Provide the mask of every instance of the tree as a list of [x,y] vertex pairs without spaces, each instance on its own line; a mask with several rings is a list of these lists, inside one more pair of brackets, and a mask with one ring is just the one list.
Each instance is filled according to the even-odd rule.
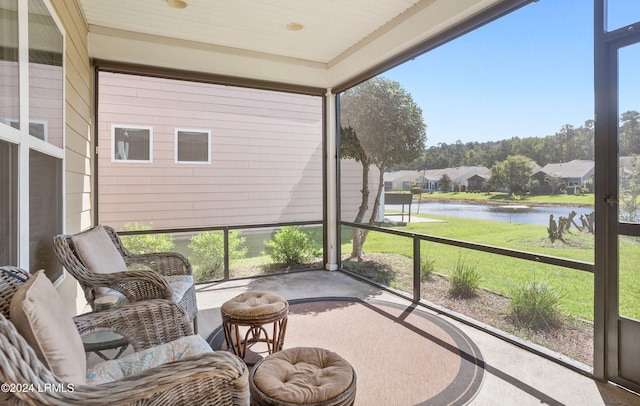
[[627,155],[640,154],[640,112],[631,110],[621,114],[620,120],[621,124],[620,129],[620,152],[623,156]]
[[492,183],[496,186],[503,186],[508,188],[510,194],[523,194],[526,190],[526,186],[533,171],[533,161],[525,156],[519,155],[509,156],[506,160],[496,163],[491,169],[491,177]]
[[619,216],[621,221],[634,222],[634,223],[640,221],[638,214],[640,210],[640,161],[638,156],[633,156],[628,166],[627,167],[623,166],[620,169],[620,187],[620,201]]
[[[380,199],[384,184],[383,175],[390,167],[408,163],[424,155],[426,138],[426,127],[423,121],[422,112],[408,92],[397,82],[379,76],[346,91],[340,96],[341,112],[341,142],[340,149],[342,158],[351,158],[361,163],[363,168],[362,199],[355,221],[361,223],[368,209],[369,193],[368,183],[369,166],[374,165],[379,169],[379,181],[374,206],[369,219],[369,224],[374,224],[378,214]],[[352,258],[362,259],[362,250],[367,234],[366,230],[354,229]]]
[[447,192],[451,191],[452,187],[452,181],[450,177],[446,174],[443,174],[439,180],[440,191]]
[[550,186],[552,195],[562,190],[562,189],[565,184],[564,180],[558,172],[553,172],[553,173],[545,175],[544,179],[546,183]]

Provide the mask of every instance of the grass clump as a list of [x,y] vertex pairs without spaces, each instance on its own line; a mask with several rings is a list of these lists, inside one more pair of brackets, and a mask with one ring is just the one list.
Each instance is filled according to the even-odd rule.
[[450,296],[461,298],[468,298],[474,296],[476,290],[479,286],[481,279],[481,277],[476,267],[469,265],[459,259],[451,273],[450,281],[451,285],[449,290]]
[[558,292],[546,282],[541,282],[533,280],[526,283],[517,285],[510,289],[511,302],[509,309],[509,315],[517,326],[535,330],[555,327],[560,324],[562,313],[559,303],[562,295]]
[[427,281],[435,269],[436,261],[432,258],[425,257],[421,259],[420,266],[420,278],[422,282]]

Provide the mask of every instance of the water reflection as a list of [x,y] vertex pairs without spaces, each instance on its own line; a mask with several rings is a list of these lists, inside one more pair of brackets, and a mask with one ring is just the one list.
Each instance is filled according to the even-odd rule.
[[[575,219],[579,219],[581,215],[586,215],[595,210],[591,207],[559,206],[497,205],[470,204],[458,203],[424,202],[419,204],[412,204],[411,209],[411,213],[428,214],[484,220],[508,222],[524,224],[548,225],[550,215],[553,214],[556,219],[560,216],[568,216],[571,211],[576,211]],[[386,205],[386,210],[401,210],[401,206],[397,205]]]

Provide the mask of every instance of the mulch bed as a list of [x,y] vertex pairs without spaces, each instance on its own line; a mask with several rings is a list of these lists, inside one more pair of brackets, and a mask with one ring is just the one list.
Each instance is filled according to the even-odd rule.
[[[473,297],[467,298],[452,297],[449,293],[450,283],[448,276],[432,273],[422,284],[421,295],[424,300],[462,314],[503,331],[544,347],[592,367],[593,359],[593,326],[591,322],[567,316],[562,319],[557,327],[536,330],[519,328],[507,317],[510,300],[507,296],[485,289],[478,289]],[[411,259],[396,254],[379,254],[366,254],[362,262],[350,261],[345,256],[345,268],[357,273],[406,292],[412,292]]]

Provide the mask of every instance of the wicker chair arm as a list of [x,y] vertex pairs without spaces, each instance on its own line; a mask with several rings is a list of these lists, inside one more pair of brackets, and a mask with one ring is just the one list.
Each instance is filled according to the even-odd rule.
[[159,253],[154,253],[130,255],[123,257],[128,267],[129,266],[141,265],[149,268],[165,276],[176,275],[192,275],[193,273],[191,265],[187,258],[181,254],[176,252],[161,252]]
[[31,276],[27,271],[17,267],[11,266],[2,266],[0,269],[0,286],[3,286],[0,290],[0,311],[5,317],[9,318],[9,310],[11,299],[20,286]]
[[85,284],[94,287],[105,287],[119,291],[126,296],[130,302],[136,302],[144,300],[160,298],[165,299],[172,299],[172,291],[167,281],[161,275],[154,271],[148,270],[131,270],[129,271],[103,274],[93,273],[86,275]]
[[154,346],[165,343],[193,334],[193,327],[185,311],[172,300],[156,299],[133,304],[127,304],[114,309],[83,314],[73,318],[80,335],[84,335],[100,331],[111,331],[121,335],[127,339],[136,352]]
[[[143,271],[133,270],[125,272],[103,273],[96,273],[89,270],[78,258],[73,250],[70,236],[64,235],[58,235],[53,238],[53,247],[56,255],[62,264],[74,277],[81,285],[89,302],[92,306],[94,298],[89,291],[96,287],[108,287],[122,292],[131,302],[153,298],[171,298],[171,290],[167,282],[156,272],[148,270]],[[127,288],[126,284],[133,284]]]

